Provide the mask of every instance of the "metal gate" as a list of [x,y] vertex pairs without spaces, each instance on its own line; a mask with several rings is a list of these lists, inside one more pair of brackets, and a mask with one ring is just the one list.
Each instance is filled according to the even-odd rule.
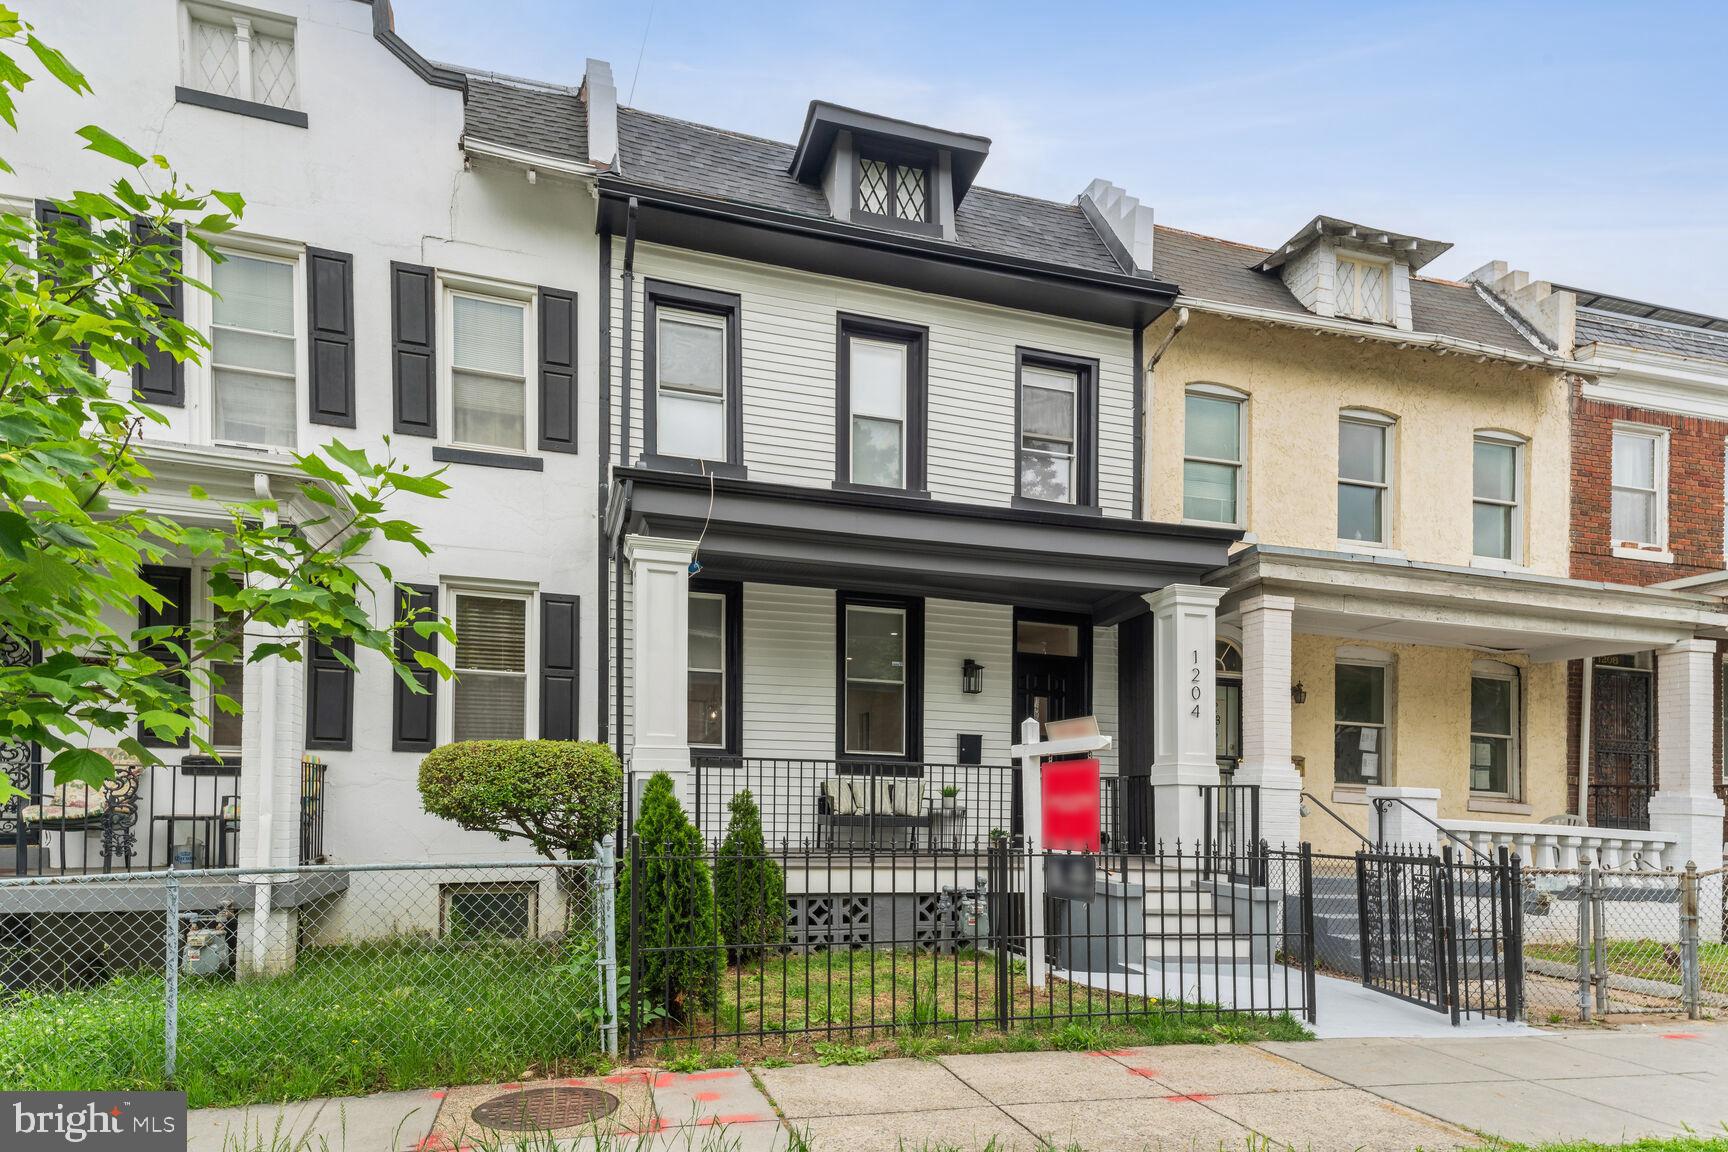
[[1513,1021],[1522,1015],[1522,921],[1519,860],[1502,847],[1497,860],[1476,854],[1470,859],[1460,858],[1449,845],[1441,853],[1388,850],[1362,851],[1356,855],[1357,897],[1362,981],[1367,988],[1449,1015],[1454,1026],[1466,1016],[1500,1016]]

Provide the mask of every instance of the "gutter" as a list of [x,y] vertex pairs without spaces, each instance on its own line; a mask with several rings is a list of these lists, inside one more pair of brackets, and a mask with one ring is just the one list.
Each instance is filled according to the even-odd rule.
[[1616,374],[1617,369],[1592,367],[1563,357],[1533,352],[1529,354],[1437,333],[1408,331],[1308,315],[1299,316],[1290,313],[1181,295],[1175,305],[1210,314],[1302,329],[1319,333],[1392,344],[1402,348],[1418,348],[1432,351],[1439,355],[1455,355],[1516,365],[1522,370],[1536,368],[1550,371],[1603,376]]
[[607,169],[589,163],[561,158],[464,136],[459,143],[466,156],[497,161],[525,168],[533,172],[546,173],[578,178],[591,179]]

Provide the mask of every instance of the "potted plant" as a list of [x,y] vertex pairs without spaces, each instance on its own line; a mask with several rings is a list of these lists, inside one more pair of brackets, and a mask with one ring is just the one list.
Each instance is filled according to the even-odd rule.
[[940,791],[940,806],[943,811],[954,811],[957,807],[957,801],[960,791],[958,785],[949,784],[942,787]]

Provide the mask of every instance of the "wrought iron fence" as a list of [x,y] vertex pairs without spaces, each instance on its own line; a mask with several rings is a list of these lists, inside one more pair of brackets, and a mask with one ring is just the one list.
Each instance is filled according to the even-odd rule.
[[1526,874],[1522,903],[1526,928],[1525,966],[1529,1014],[1533,1021],[1589,1020],[1621,1014],[1684,1013],[1692,1017],[1728,1009],[1728,911],[1724,904],[1724,870],[1605,870],[1587,864],[1577,869],[1534,871]]
[[[965,1027],[1009,1029],[1024,1025],[1241,1015],[1314,1017],[1313,960],[1307,852],[1260,850],[1255,859],[1263,884],[1238,883],[1208,870],[1217,859],[1189,845],[1127,858],[1046,852],[1000,835],[972,845],[883,850],[863,846],[778,849],[743,857],[708,847],[697,853],[655,854],[633,837],[627,876],[629,961],[625,1018],[632,1053],[662,1042],[705,1044],[800,1037],[867,1042],[892,1032]],[[1036,916],[1028,903],[1037,876],[1048,894]]]
[[178,1083],[200,1106],[520,1076],[529,1065],[549,1072],[616,1047],[614,863],[609,843],[592,859],[306,866],[263,870],[197,869],[0,880],[0,1089],[155,1087]]

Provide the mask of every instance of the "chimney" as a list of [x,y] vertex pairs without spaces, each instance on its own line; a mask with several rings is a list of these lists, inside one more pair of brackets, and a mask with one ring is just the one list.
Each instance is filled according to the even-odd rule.
[[1492,261],[1469,274],[1465,279],[1494,298],[1516,319],[1533,331],[1552,349],[1566,357],[1572,356],[1575,346],[1575,317],[1576,297],[1573,292],[1556,288],[1547,281],[1532,281],[1528,272],[1511,269],[1505,261]]
[[585,74],[581,92],[581,96],[587,108],[589,157],[591,162],[601,167],[617,169],[618,156],[617,92],[609,62],[590,58],[586,62]]
[[1133,274],[1151,275],[1153,260],[1153,210],[1115,184],[1102,179],[1094,179],[1080,195],[1077,202],[1124,271]]

